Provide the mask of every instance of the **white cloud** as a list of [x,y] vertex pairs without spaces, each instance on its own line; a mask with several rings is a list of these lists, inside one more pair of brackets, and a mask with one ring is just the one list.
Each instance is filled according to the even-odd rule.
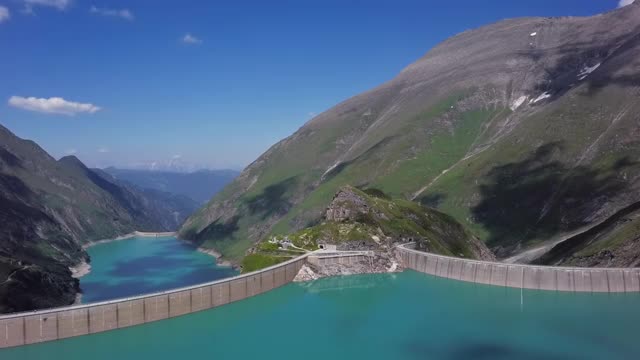
[[109,151],[110,150],[106,147],[101,147],[97,149],[97,152],[102,153],[108,153]]
[[4,22],[9,20],[10,16],[10,13],[8,8],[4,6],[0,6],[0,23]]
[[182,42],[188,44],[201,44],[202,42],[202,40],[194,36],[189,33],[186,33],[182,39]]
[[172,160],[177,160],[182,158],[182,155],[178,154],[172,156]]
[[133,21],[134,17],[133,13],[128,9],[117,9],[103,8],[99,8],[95,6],[92,6],[89,11],[94,14],[97,14],[102,16],[113,17],[121,18],[126,20]]
[[54,114],[75,115],[79,113],[90,113],[92,114],[102,109],[101,108],[89,103],[81,103],[69,101],[59,97],[43,98],[13,96],[8,100],[8,104],[14,107],[26,110],[44,113]]
[[314,112],[310,112],[306,115],[308,115],[308,117],[312,118],[316,116],[317,114]]
[[71,4],[72,0],[23,0],[25,4],[27,12],[31,13],[34,6],[42,6],[51,7],[55,8],[59,10],[64,10]]
[[620,0],[618,4],[619,9],[620,8],[631,4],[635,1],[633,0]]
[[77,149],[72,148],[70,149],[65,150],[65,154],[68,155],[73,155],[77,154]]

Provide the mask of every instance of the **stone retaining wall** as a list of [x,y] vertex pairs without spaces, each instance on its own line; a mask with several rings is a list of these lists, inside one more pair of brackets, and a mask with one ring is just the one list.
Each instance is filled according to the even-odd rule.
[[406,246],[399,246],[397,250],[400,258],[406,268],[440,277],[476,283],[508,287],[541,290],[580,292],[640,292],[640,268],[582,268],[539,266],[489,262],[450,257],[432,254],[411,249]]
[[147,237],[159,237],[172,236],[176,236],[178,232],[145,232],[135,231],[129,235],[132,235],[130,236]]
[[340,254],[336,253],[335,255],[312,255],[307,258],[307,261],[311,264],[319,266],[334,264],[351,264],[358,263],[364,260],[367,260],[371,258],[372,254],[361,253],[345,254]]
[[226,279],[164,292],[97,303],[0,316],[0,348],[24,345],[117,329],[165,319],[212,308],[260,294],[291,282],[305,262],[309,253],[289,261],[258,271]]

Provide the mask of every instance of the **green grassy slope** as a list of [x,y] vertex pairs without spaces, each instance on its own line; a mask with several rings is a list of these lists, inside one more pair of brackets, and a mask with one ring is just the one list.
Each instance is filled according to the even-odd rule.
[[[639,126],[633,114],[640,110],[639,105],[633,105],[624,113],[625,103],[629,98],[621,90],[605,93],[589,94],[583,89],[576,89],[573,96],[560,99],[543,111],[532,115],[516,129],[491,147],[462,162],[442,176],[418,197],[419,201],[437,206],[468,226],[492,247],[502,251],[506,255],[520,248],[535,245],[560,234],[577,230],[592,223],[594,211],[606,216],[612,214],[637,193],[638,184],[635,180],[640,173],[640,165],[636,160],[640,155],[640,140],[632,135]],[[614,122],[615,114],[623,114]]]
[[[640,26],[640,4],[589,18],[529,18],[508,20],[459,34],[435,47],[389,82],[331,108],[264,153],[231,184],[182,225],[181,236],[203,246],[217,248],[226,258],[238,260],[254,244],[272,235],[289,233],[318,224],[334,193],[347,183],[360,188],[378,188],[394,197],[413,199],[448,213],[487,243],[502,258],[599,223],[633,202],[640,201],[640,132],[638,92],[640,85],[640,38],[634,30]],[[584,76],[584,68],[596,69]],[[534,28],[538,36],[529,36]]]
[[254,183],[244,192],[234,190],[233,185],[214,198],[209,206],[218,206],[230,201],[234,202],[233,216],[224,215],[210,223],[206,217],[211,213],[206,207],[188,221],[181,231],[182,236],[194,240],[203,246],[213,246],[227,258],[239,259],[254,242],[270,234],[291,232],[312,224],[320,219],[323,211],[339,188],[348,184],[376,187],[395,196],[408,197],[425,183],[462,158],[479,136],[485,124],[504,113],[500,107],[462,111],[454,108],[459,102],[471,98],[472,91],[459,91],[454,95],[448,96],[425,109],[416,110],[402,118],[403,126],[394,125],[389,131],[396,131],[349,160],[345,160],[328,172],[332,162],[322,160],[323,154],[337,152],[329,144],[336,144],[336,136],[344,132],[349,133],[355,129],[331,128],[329,132],[311,130],[312,138],[305,133],[294,135],[295,139],[290,141],[284,152],[279,144],[268,152],[268,163],[251,172],[258,174]]
[[[278,234],[268,237],[258,244],[253,253],[242,259],[243,271],[252,271],[300,255],[302,249],[309,251],[317,250],[320,244],[334,244],[340,247],[390,249],[394,244],[412,241],[417,243],[419,249],[439,254],[476,259],[494,259],[482,243],[450,216],[412,201],[397,198],[393,199],[377,189],[360,190],[351,186],[343,186],[333,200],[324,221],[316,225],[288,234]],[[296,247],[283,250],[277,243],[285,240],[289,241]],[[331,214],[337,211],[348,211],[349,215],[343,219]]]

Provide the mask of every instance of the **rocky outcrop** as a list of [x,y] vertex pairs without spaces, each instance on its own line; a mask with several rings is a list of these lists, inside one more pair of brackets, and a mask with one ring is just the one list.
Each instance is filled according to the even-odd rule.
[[351,187],[345,187],[340,189],[334,197],[331,203],[325,212],[325,220],[339,222],[350,220],[355,221],[360,216],[367,215],[369,212],[369,207],[365,199],[355,193]]
[[363,191],[352,186],[344,186],[336,194],[326,210],[324,222],[287,235],[274,235],[252,248],[250,255],[246,256],[243,261],[251,270],[261,267],[251,265],[259,260],[265,266],[282,261],[296,253],[321,249],[326,253],[332,251],[344,251],[369,252],[376,255],[355,264],[348,263],[334,264],[320,268],[306,269],[303,275],[318,276],[358,273],[381,272],[398,268],[394,263],[394,252],[397,245],[412,242],[416,244],[416,248],[437,254],[483,260],[495,260],[494,254],[480,240],[469,232],[453,218],[438,211],[407,200],[391,198],[379,190],[368,189]]
[[320,265],[308,263],[303,266],[296,276],[293,281],[298,282],[310,281],[325,277],[359,274],[400,272],[404,269],[398,261],[395,255],[391,252],[376,252],[373,256],[368,256],[358,261],[347,264],[334,263],[332,264]]

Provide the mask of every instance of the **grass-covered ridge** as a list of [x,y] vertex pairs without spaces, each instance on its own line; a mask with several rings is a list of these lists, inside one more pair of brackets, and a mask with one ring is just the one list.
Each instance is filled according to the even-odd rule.
[[465,156],[491,121],[502,114],[503,108],[496,106],[477,108],[473,105],[478,88],[453,91],[439,100],[421,104],[401,115],[401,121],[375,127],[375,131],[365,132],[390,99],[384,96],[368,108],[347,110],[340,115],[341,120],[307,124],[295,134],[277,144],[240,175],[237,180],[216,197],[204,208],[187,221],[181,231],[181,236],[196,242],[200,246],[216,248],[225,258],[238,261],[253,244],[275,234],[291,234],[322,221],[323,212],[339,189],[349,184],[364,188],[376,187],[397,198],[406,198]]
[[316,225],[288,234],[272,234],[256,246],[253,253],[243,259],[243,271],[251,271],[298,256],[306,251],[318,250],[321,245],[332,244],[345,249],[372,249],[389,250],[396,244],[404,242],[415,241],[420,249],[434,253],[467,258],[491,258],[490,253],[483,244],[454,219],[446,214],[411,201],[397,198],[393,199],[380,190],[373,188],[361,190],[351,186],[344,186],[337,192],[327,210],[323,221]]
[[[607,14],[590,18],[514,19],[469,31],[441,43],[386,84],[346,100],[311,120],[293,134],[272,147],[247,168],[227,190],[184,224],[181,234],[205,247],[215,247],[226,257],[239,260],[248,249],[272,234],[291,234],[317,224],[335,192],[349,183],[359,188],[377,188],[396,198],[413,199],[449,214],[489,245],[500,258],[507,258],[567,236],[584,227],[593,226],[632,203],[640,201],[640,151],[637,92],[637,66],[632,65],[640,52],[640,44],[636,35],[638,17]],[[601,243],[608,249],[636,230],[626,226],[623,235]],[[583,78],[581,70],[601,64],[594,73]],[[342,233],[357,234],[361,229],[341,229]],[[531,39],[532,26],[543,36]]]

